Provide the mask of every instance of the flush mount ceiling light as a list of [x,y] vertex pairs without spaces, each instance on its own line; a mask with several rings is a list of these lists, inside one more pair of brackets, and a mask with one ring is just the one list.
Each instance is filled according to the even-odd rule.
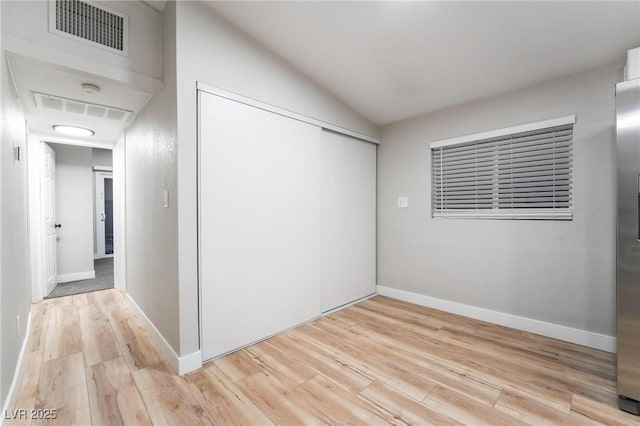
[[81,86],[83,91],[88,94],[93,95],[93,94],[97,94],[100,92],[101,88],[97,85],[89,83],[83,83]]
[[92,130],[84,128],[74,126],[64,125],[55,125],[51,127],[56,131],[69,136],[84,137],[92,136],[95,134]]

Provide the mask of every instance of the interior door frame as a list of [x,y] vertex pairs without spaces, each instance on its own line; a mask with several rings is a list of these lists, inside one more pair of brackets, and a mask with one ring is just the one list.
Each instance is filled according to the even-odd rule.
[[[27,206],[29,218],[28,223],[29,243],[31,303],[36,303],[42,300],[47,296],[46,292],[45,271],[43,245],[44,232],[42,220],[41,183],[44,152],[44,143],[66,144],[70,145],[104,149],[113,151],[113,145],[106,143],[83,142],[59,137],[53,138],[29,132],[27,134],[26,155],[28,175],[27,180]],[[123,227],[125,212],[125,198],[119,198],[117,204],[114,199],[114,223],[118,216]],[[124,156],[122,162],[115,174],[117,179],[124,180]],[[124,288],[123,282],[115,281],[113,285],[117,288]],[[120,259],[116,256],[113,263],[124,262],[124,259]],[[114,188],[114,198],[118,197],[117,192],[123,190]],[[121,270],[124,271],[124,265],[121,265]],[[108,167],[98,167],[103,170]],[[118,266],[114,264],[114,271]],[[107,168],[112,171],[112,166]]]
[[[105,253],[105,220],[106,216],[104,210],[104,183],[105,179],[111,179],[113,183],[113,175],[112,168],[103,167],[99,168],[94,166],[94,180],[95,212],[94,219],[96,234],[96,252],[93,259],[114,258],[114,253],[108,254]],[[98,197],[100,193],[102,197]]]

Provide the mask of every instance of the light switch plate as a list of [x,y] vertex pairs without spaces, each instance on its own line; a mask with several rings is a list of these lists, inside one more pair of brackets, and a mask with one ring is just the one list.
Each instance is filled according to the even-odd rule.
[[168,208],[169,206],[169,192],[168,190],[164,190],[163,199],[163,206],[164,208]]
[[408,197],[398,197],[397,200],[397,207],[400,208],[408,208]]

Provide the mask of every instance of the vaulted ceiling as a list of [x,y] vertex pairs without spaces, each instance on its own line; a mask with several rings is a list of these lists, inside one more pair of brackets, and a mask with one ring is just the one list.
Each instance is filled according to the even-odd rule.
[[381,125],[587,69],[616,62],[622,66],[626,50],[640,45],[640,2],[531,2],[525,1],[503,2],[411,2],[397,1],[381,2],[366,1],[362,2],[207,2],[214,11],[244,31],[376,124]]

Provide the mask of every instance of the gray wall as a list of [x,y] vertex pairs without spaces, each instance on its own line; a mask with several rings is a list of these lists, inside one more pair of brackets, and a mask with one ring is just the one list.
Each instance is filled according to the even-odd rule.
[[63,226],[57,230],[57,271],[58,275],[86,272],[94,270],[93,257],[94,249],[93,231],[94,225],[94,189],[92,148],[59,144],[49,144],[56,153],[56,191],[55,196],[56,222]]
[[[129,294],[177,353],[179,349],[178,281],[178,253],[177,164],[176,90],[175,69],[175,3],[168,2],[163,15],[164,91],[153,98],[141,112],[126,133],[125,153],[126,157],[126,240],[127,290]],[[169,208],[163,208],[163,193],[166,188],[170,194]]]
[[113,151],[109,149],[92,148],[92,166],[113,166]]
[[[378,284],[425,295],[608,335],[614,335],[615,305],[615,206],[614,85],[620,78],[620,64],[580,73],[394,124],[383,129],[382,144],[379,148],[378,192]],[[435,219],[430,217],[430,161],[429,142],[459,136],[573,114],[578,117],[574,130],[574,220],[570,222],[550,221]],[[409,196],[409,209],[397,209],[397,196]]]
[[[30,305],[30,291],[28,273],[28,250],[26,181],[27,177],[26,158],[25,118],[17,101],[17,95],[9,78],[4,51],[0,48],[0,97],[1,101],[0,144],[0,361],[0,402],[4,405],[14,375],[20,349],[25,336]],[[14,162],[13,152],[14,146],[19,146],[22,151],[22,161]],[[16,334],[16,316],[20,317],[20,335]],[[0,9],[4,9],[6,3],[2,2]]]

